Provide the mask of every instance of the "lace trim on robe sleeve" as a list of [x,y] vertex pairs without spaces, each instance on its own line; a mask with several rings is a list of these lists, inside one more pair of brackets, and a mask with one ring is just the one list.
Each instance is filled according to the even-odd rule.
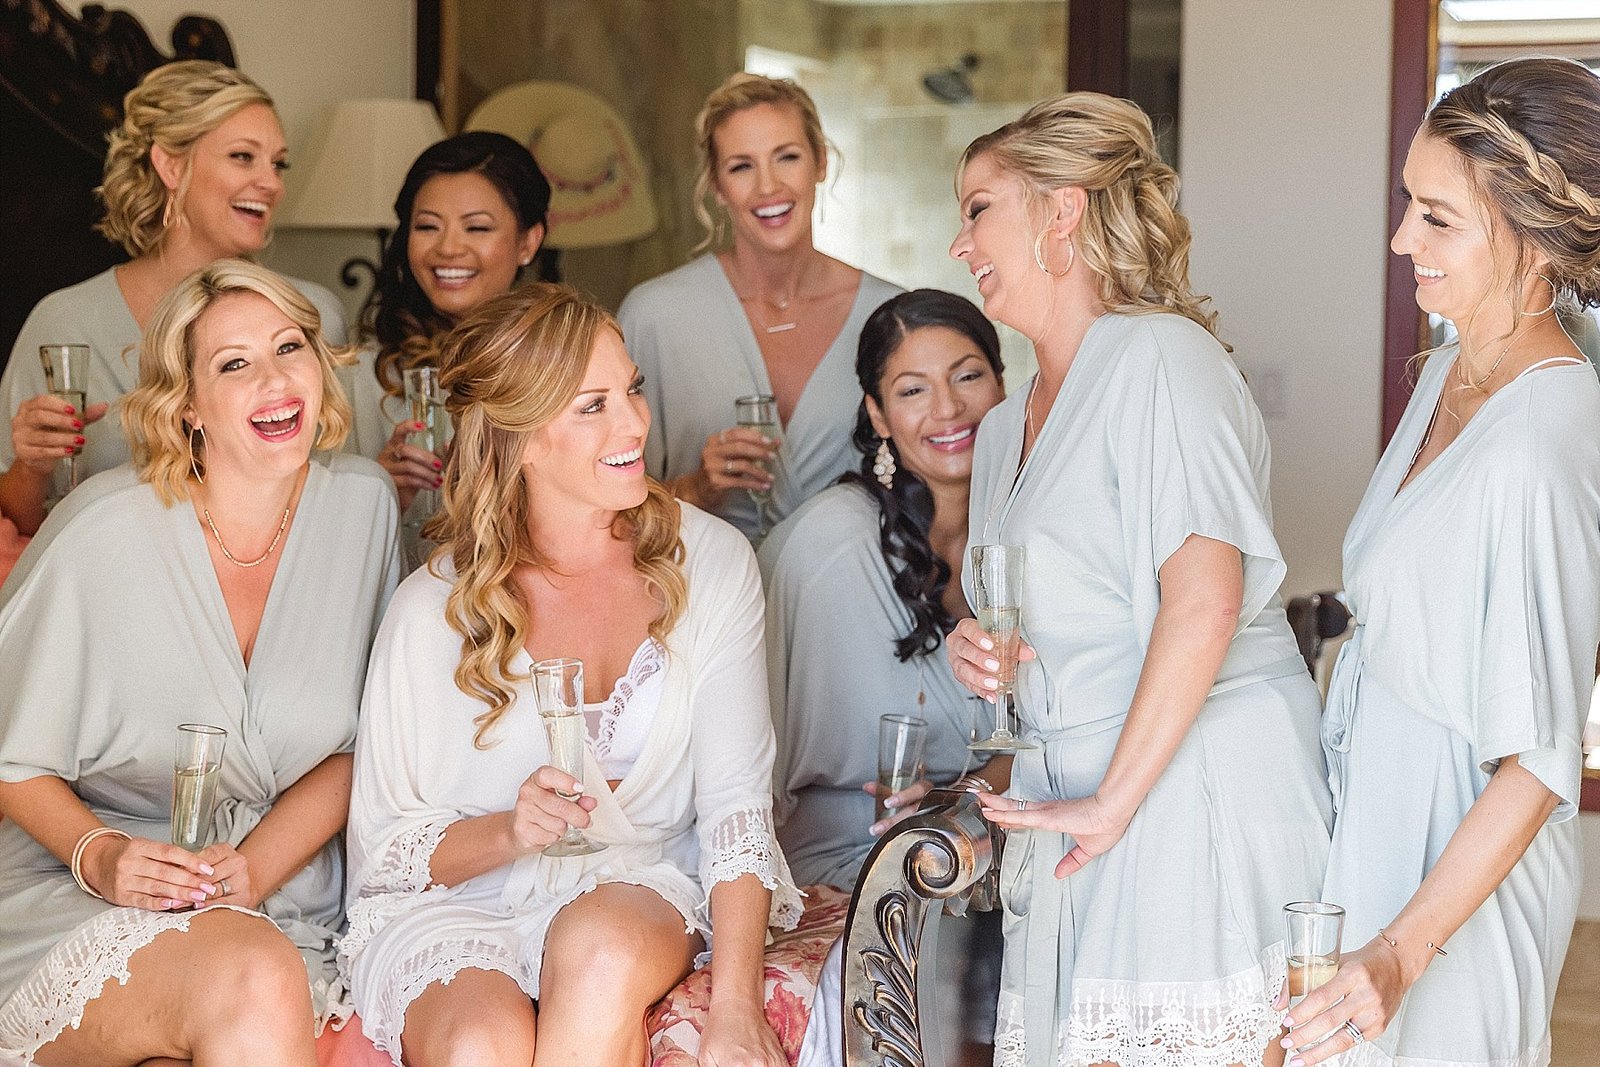
[[430,867],[432,855],[448,828],[456,820],[451,816],[413,826],[397,835],[390,843],[380,862],[369,874],[360,890],[362,896],[390,893],[423,892],[433,884]]
[[803,912],[803,895],[794,884],[792,875],[774,835],[769,808],[753,807],[735,810],[703,833],[699,873],[704,899],[700,907],[709,916],[711,891],[716,884],[735,880],[746,874],[755,874],[772,893],[768,926],[791,931],[797,924]]

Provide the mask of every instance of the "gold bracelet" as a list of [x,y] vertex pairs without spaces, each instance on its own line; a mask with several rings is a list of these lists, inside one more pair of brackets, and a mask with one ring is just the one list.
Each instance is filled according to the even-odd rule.
[[[1399,944],[1382,929],[1378,930],[1378,936],[1383,940],[1394,950],[1399,953]],[[1426,946],[1441,957],[1448,957],[1448,952],[1430,941],[1425,942]]]
[[74,848],[70,863],[70,871],[75,882],[82,891],[98,899],[104,900],[103,895],[91,887],[84,878],[81,866],[84,853],[90,844],[102,837],[114,836],[131,841],[131,835],[119,829],[101,825],[86,832],[79,838]]

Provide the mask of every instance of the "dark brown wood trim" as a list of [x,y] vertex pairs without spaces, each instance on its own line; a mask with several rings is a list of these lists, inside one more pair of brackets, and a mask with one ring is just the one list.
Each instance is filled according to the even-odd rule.
[[[1437,0],[1395,0],[1393,8],[1393,49],[1392,58],[1388,233],[1396,231],[1403,217],[1406,205],[1400,194],[1402,169],[1412,136],[1422,122],[1433,92]],[[1382,408],[1380,450],[1392,436],[1409,398],[1412,383],[1408,373],[1409,360],[1422,348],[1421,319],[1415,300],[1415,287],[1408,259],[1386,253],[1386,286]]]
[[440,0],[415,0],[415,31],[414,98],[439,105],[441,73],[441,8]]
[[1600,772],[1586,770],[1581,786],[1579,809],[1585,811],[1600,812]]
[[1067,91],[1094,91],[1120,97],[1128,96],[1128,24],[1126,0],[1069,0],[1066,85]]

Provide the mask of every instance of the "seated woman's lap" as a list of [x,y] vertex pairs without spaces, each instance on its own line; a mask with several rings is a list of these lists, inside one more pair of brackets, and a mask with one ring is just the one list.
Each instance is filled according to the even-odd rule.
[[262,1041],[263,1055],[276,1063],[274,1049],[300,1032],[305,1056],[312,1056],[312,1009],[305,963],[292,942],[267,917],[219,907],[193,915],[187,930],[166,930],[128,957],[128,982],[108,981],[98,996],[86,1005],[80,1026],[66,1029],[34,1057],[42,1067],[88,1063],[113,1067],[185,1062],[198,1047],[249,1045],[253,1033]]

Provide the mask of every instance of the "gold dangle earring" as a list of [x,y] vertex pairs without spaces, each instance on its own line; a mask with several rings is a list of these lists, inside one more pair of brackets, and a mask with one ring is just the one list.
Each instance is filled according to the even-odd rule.
[[1033,251],[1036,264],[1041,271],[1053,277],[1058,278],[1064,277],[1070,273],[1075,263],[1075,248],[1071,238],[1067,238],[1066,247],[1068,258],[1066,268],[1060,272],[1054,272],[1049,269],[1045,260],[1043,243],[1048,234],[1048,229],[1040,231],[1034,243]]
[[188,436],[191,452],[191,469],[197,482],[203,485],[205,481],[203,472],[197,462],[195,440],[196,433],[200,434],[200,448],[203,449],[205,444],[205,434],[202,426],[196,425],[190,429]]

